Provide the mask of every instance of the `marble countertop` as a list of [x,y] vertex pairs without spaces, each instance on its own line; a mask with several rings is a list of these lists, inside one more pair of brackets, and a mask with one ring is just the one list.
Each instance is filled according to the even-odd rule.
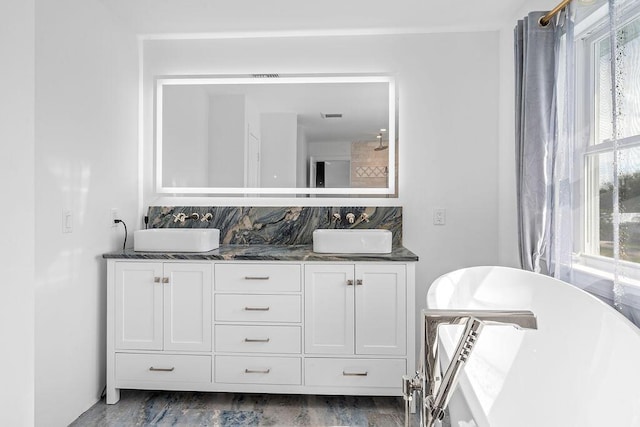
[[312,245],[222,245],[217,249],[207,252],[190,253],[182,252],[137,252],[130,249],[103,254],[103,258],[112,259],[138,259],[161,260],[222,260],[283,261],[381,261],[404,262],[418,261],[418,256],[402,246],[394,247],[391,253],[387,254],[326,254],[313,252]]

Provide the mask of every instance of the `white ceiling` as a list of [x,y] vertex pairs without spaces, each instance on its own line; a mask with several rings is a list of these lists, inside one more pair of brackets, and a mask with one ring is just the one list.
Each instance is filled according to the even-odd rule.
[[525,0],[324,0],[320,1],[298,0],[101,0],[117,17],[125,22],[136,34],[227,33],[268,33],[297,32],[310,33],[343,32],[425,32],[495,30],[510,22]]

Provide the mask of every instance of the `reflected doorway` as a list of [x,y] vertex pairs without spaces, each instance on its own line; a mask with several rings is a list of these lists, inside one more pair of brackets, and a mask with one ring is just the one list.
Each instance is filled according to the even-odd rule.
[[314,188],[349,188],[351,185],[351,161],[347,158],[324,158],[319,157],[310,159],[310,186]]

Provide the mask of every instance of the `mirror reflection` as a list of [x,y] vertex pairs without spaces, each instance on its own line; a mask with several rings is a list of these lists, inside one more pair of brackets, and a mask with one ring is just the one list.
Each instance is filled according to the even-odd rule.
[[157,80],[156,93],[156,179],[159,192],[289,194],[393,194],[395,143],[395,116],[395,99],[393,83],[389,77],[301,77],[259,76],[247,78],[163,78]]

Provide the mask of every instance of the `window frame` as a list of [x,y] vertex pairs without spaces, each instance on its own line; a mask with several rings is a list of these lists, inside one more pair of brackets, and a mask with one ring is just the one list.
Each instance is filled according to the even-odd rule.
[[[577,238],[574,244],[574,266],[584,272],[605,278],[612,279],[614,264],[613,258],[600,255],[600,244],[599,179],[598,154],[613,153],[613,142],[610,138],[601,142],[596,141],[599,135],[597,112],[599,88],[597,76],[599,71],[596,49],[599,42],[608,36],[608,5],[604,4],[575,26],[576,62],[580,66],[576,68],[576,125],[575,129],[576,145],[575,165],[581,174],[579,218],[576,225]],[[624,285],[640,291],[640,262],[619,260],[618,271],[624,278]],[[634,5],[621,11],[622,26],[640,18],[640,5]],[[618,149],[628,149],[640,146],[640,134],[618,140]]]

